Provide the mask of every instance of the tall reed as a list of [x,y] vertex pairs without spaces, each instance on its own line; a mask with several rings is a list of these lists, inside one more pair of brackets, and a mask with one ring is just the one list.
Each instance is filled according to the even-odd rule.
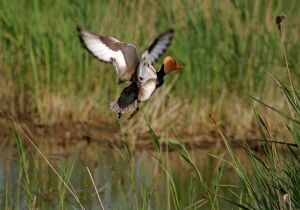
[[[224,121],[237,113],[228,108],[246,104],[243,97],[245,93],[265,92],[271,100],[276,101],[278,94],[274,93],[269,81],[264,79],[267,70],[281,68],[281,55],[277,53],[280,49],[273,25],[273,16],[283,9],[292,21],[287,23],[291,32],[286,36],[290,40],[285,49],[290,58],[290,70],[292,75],[298,75],[294,67],[300,64],[299,52],[299,5],[297,0],[281,1],[243,1],[229,0],[216,3],[208,0],[181,1],[177,0],[124,2],[115,0],[111,1],[92,1],[84,2],[65,0],[52,2],[32,0],[1,0],[0,26],[1,82],[5,88],[1,90],[8,99],[0,101],[7,103],[8,110],[21,114],[36,113],[41,121],[50,124],[66,118],[84,120],[90,118],[95,113],[107,115],[110,101],[118,96],[123,86],[118,86],[113,67],[99,63],[80,47],[75,28],[78,24],[92,31],[107,35],[112,35],[117,38],[137,45],[140,54],[157,34],[171,27],[176,28],[175,40],[167,54],[175,56],[186,69],[180,75],[169,94],[159,101],[160,90],[150,103],[158,103],[157,110],[152,112],[159,113],[166,108],[174,107],[173,102],[183,108],[175,110],[172,114],[180,113],[183,123],[189,119],[196,120],[202,115],[190,114],[205,110],[210,112],[212,108]],[[167,87],[172,80],[170,75],[166,82]],[[231,98],[236,100],[225,100]]]
[[[287,73],[288,83],[284,82],[271,73],[272,79],[278,86],[282,93],[282,98],[285,98],[290,111],[281,110],[274,105],[270,105],[262,100],[251,97],[248,98],[253,107],[256,118],[260,127],[263,146],[264,155],[259,154],[246,146],[244,148],[247,153],[248,157],[252,164],[253,169],[251,172],[247,171],[239,161],[237,156],[232,149],[227,139],[219,128],[218,129],[234,163],[232,166],[236,171],[243,183],[244,187],[241,191],[240,195],[236,194],[236,198],[241,200],[238,202],[233,200],[225,199],[243,209],[300,209],[299,203],[300,191],[299,185],[294,183],[299,183],[300,179],[299,173],[300,171],[300,160],[299,156],[300,140],[300,94],[298,90],[298,81],[291,78],[288,62],[283,41],[283,22],[285,15],[277,16],[277,22],[281,40],[283,52],[285,59]],[[278,114],[279,120],[284,120],[289,135],[283,135],[285,139],[278,139],[270,129],[270,120],[268,116],[264,116],[257,111],[254,105],[255,102],[267,109],[269,109]],[[284,130],[282,127],[279,132]]]

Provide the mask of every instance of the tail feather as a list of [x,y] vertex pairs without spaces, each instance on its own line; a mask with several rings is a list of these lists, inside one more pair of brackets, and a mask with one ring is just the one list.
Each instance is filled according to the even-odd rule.
[[125,107],[120,107],[118,103],[118,99],[113,101],[112,101],[110,105],[110,109],[112,112],[121,113],[129,112],[136,109],[137,108],[138,104],[137,100],[136,100],[132,103],[128,105]]

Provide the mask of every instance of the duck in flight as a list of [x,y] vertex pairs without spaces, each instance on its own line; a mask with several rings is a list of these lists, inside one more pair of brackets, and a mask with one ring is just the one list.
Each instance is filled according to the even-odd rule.
[[153,65],[167,49],[171,42],[173,37],[174,32],[173,28],[159,35],[143,53],[140,60],[138,57],[137,51],[135,46],[129,43],[122,42],[112,37],[108,37],[92,33],[82,28],[78,27],[77,29],[79,38],[84,48],[97,59],[103,62],[112,64],[114,66],[119,79],[119,83],[127,81],[131,81],[130,85],[124,88],[119,98],[111,103],[110,107],[111,111],[118,113],[120,118],[123,113],[133,111],[128,119],[131,119],[139,110],[139,103],[148,100],[158,87],[159,88],[164,82],[164,76],[175,70],[183,69],[183,67],[177,64],[175,59],[170,56],[165,57],[161,66],[160,71],[156,71]]

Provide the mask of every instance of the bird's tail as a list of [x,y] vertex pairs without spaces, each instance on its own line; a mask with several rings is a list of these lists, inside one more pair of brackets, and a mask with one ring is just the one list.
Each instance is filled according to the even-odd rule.
[[125,107],[120,106],[119,102],[118,104],[118,99],[113,101],[112,101],[110,105],[110,109],[112,112],[121,113],[129,112],[136,109],[138,105],[138,103],[136,99],[133,103],[132,103],[128,105]]

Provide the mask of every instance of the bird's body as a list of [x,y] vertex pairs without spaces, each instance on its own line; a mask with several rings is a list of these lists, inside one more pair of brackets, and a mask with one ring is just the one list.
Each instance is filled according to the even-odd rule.
[[138,100],[141,102],[143,102],[149,99],[156,89],[156,83],[157,83],[156,79],[151,79],[144,83],[146,84],[141,85],[139,89]]
[[130,85],[124,88],[119,98],[111,103],[111,111],[119,113],[119,117],[123,113],[135,110],[131,115],[130,118],[134,116],[138,111],[138,104],[149,99],[158,87],[162,85],[164,81],[164,76],[171,71],[177,69],[181,69],[182,67],[176,64],[176,60],[170,57],[166,57],[160,71],[158,73],[152,65],[157,60],[170,44],[174,31],[173,29],[169,30],[157,37],[149,47],[145,51],[142,55],[140,61],[138,59],[137,52],[135,46],[131,44],[118,41],[117,39],[110,37],[106,37],[89,32],[78,27],[79,37],[85,48],[95,57],[101,61],[104,62],[113,64],[119,78],[119,83],[126,81],[131,81]]

